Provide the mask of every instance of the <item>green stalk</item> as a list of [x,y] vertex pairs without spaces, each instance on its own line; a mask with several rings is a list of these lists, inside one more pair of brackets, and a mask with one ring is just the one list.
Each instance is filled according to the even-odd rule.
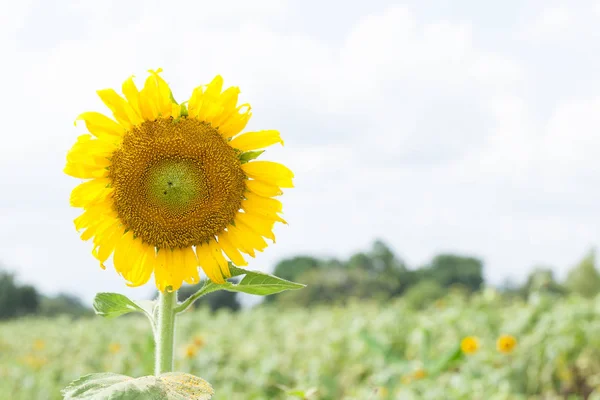
[[157,327],[155,337],[155,351],[156,355],[155,362],[155,375],[159,375],[168,372],[173,372],[173,360],[175,321],[175,307],[177,303],[177,291],[171,292],[159,292],[158,307],[158,312]]

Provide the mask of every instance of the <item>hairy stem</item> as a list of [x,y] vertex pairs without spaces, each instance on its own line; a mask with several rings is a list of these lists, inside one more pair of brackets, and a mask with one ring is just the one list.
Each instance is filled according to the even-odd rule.
[[155,375],[173,371],[173,358],[175,322],[175,307],[177,303],[177,291],[171,292],[159,292],[158,309],[158,315],[155,339]]

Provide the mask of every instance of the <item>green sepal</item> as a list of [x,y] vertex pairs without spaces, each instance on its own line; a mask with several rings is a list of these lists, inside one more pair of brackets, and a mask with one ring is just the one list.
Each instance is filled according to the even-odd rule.
[[180,104],[180,116],[183,117],[187,117],[189,114],[188,110],[187,105],[186,106],[187,101]]
[[244,152],[239,155],[239,158],[242,164],[246,163],[260,156],[266,150],[257,150],[255,151],[250,151]]

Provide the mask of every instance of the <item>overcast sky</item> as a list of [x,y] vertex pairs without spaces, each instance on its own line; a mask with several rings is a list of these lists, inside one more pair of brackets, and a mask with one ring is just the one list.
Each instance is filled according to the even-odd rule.
[[0,262],[46,293],[72,292],[89,301],[97,291],[122,291],[141,299],[151,293],[152,285],[129,291],[113,270],[102,271],[90,253],[92,244],[80,240],[71,221],[81,212],[68,206],[69,192],[79,182],[63,174],[66,152],[84,128],[72,126],[74,118],[84,110],[107,111],[94,92],[99,88],[118,88],[133,73],[141,82],[147,69],[162,67],[178,101],[186,100],[194,87],[222,74],[226,84],[240,86],[243,101],[252,103],[254,115],[247,129],[279,129],[287,146],[267,151],[267,157],[287,163],[296,173],[296,187],[282,197],[288,226],[277,228],[278,241],[250,263],[249,268],[269,270],[279,258],[305,253],[343,257],[369,247],[374,238],[382,238],[413,267],[425,263],[439,252],[456,252],[483,258],[487,279],[496,284],[509,276],[521,281],[534,265],[551,265],[560,277],[600,239],[600,2],[442,0],[436,1],[287,1],[277,0],[231,1],[11,1],[1,0],[0,27],[2,121],[0,127]]

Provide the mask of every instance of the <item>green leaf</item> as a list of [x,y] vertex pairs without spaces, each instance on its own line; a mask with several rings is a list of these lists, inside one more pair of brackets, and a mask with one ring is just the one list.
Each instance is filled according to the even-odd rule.
[[246,275],[238,284],[226,281],[224,284],[216,284],[209,280],[205,281],[203,286],[194,294],[174,309],[178,313],[183,312],[192,305],[195,300],[207,294],[220,290],[225,290],[233,292],[239,292],[264,296],[277,293],[288,290],[302,289],[305,285],[293,282],[268,274],[260,272],[247,270],[234,266],[230,263],[229,267],[233,278],[234,276]]
[[133,312],[140,312],[145,314],[152,320],[152,310],[155,305],[151,305],[146,302],[140,305],[121,294],[115,293],[98,293],[95,298],[93,303],[93,307],[96,313],[97,314],[108,318],[112,318]]
[[151,400],[155,400],[165,399],[166,394],[163,388],[160,386],[157,378],[152,376],[135,379],[127,376],[110,373],[99,373],[84,376],[68,385],[62,392],[65,400],[101,400],[105,399],[116,400],[141,400],[146,399]]
[[65,400],[198,400],[210,400],[214,392],[210,384],[198,377],[183,373],[169,373],[158,376],[147,376],[135,379],[127,376],[110,373],[100,373],[83,376],[70,384],[62,391]]
[[260,272],[247,270],[237,267],[229,266],[233,276],[246,275],[237,285],[226,281],[223,288],[225,290],[236,292],[241,292],[249,294],[262,295],[261,296],[279,293],[283,291],[300,289],[306,286],[302,284],[293,282],[268,274]]
[[242,164],[246,163],[260,156],[265,150],[258,150],[254,151],[249,151],[239,154],[239,158]]

